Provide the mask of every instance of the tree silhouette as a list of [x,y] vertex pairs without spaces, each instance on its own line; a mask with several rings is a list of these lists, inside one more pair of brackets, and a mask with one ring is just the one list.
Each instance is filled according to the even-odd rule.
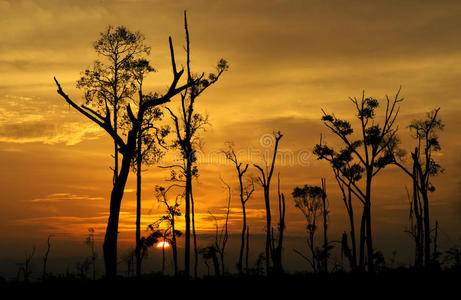
[[22,263],[18,264],[19,268],[17,276],[18,281],[22,272],[23,277],[23,281],[27,283],[28,282],[30,281],[30,278],[32,274],[32,260],[35,254],[36,248],[34,245],[30,253],[26,253],[24,263]]
[[400,152],[392,156],[393,162],[399,167],[412,179],[413,189],[413,201],[410,202],[410,209],[416,219],[416,223],[414,231],[414,236],[416,244],[416,256],[415,261],[417,266],[421,266],[424,256],[424,264],[429,267],[436,257],[431,256],[431,235],[432,229],[430,223],[429,193],[435,191],[435,187],[431,183],[430,179],[443,171],[443,168],[434,160],[433,153],[441,150],[438,136],[438,132],[444,129],[444,125],[438,115],[440,108],[437,108],[428,113],[425,119],[412,121],[409,127],[414,137],[417,141],[417,145],[411,154],[412,164],[411,169],[404,165],[404,153]]
[[282,262],[282,258],[283,242],[285,226],[285,214],[286,208],[285,201],[285,197],[283,193],[281,193],[280,186],[280,172],[278,175],[278,202],[279,222],[277,228],[278,233],[278,237],[275,236],[275,231],[273,227],[271,230],[271,254],[273,265],[273,275],[280,275],[284,272]]
[[51,248],[51,237],[55,236],[53,234],[49,234],[47,240],[47,249],[43,257],[43,269],[42,278],[43,282],[47,277],[48,275],[47,270],[47,264],[49,255]]
[[220,276],[220,274],[224,275],[226,273],[225,268],[225,260],[224,260],[226,248],[229,236],[228,227],[231,199],[231,188],[221,177],[220,179],[227,190],[227,198],[226,215],[224,223],[221,229],[220,228],[218,220],[214,214],[209,211],[210,216],[214,219],[215,223],[215,238],[213,244],[210,245],[200,250],[204,259],[212,259],[215,272],[215,276]]
[[[86,104],[91,104],[100,113],[106,113],[111,115],[113,132],[116,136],[120,127],[120,113],[125,113],[122,109],[126,107],[127,103],[136,90],[133,79],[131,67],[132,62],[138,55],[149,54],[151,48],[145,45],[145,38],[141,33],[137,32],[133,33],[125,27],[121,26],[116,27],[108,26],[105,32],[102,32],[99,39],[94,42],[93,46],[98,55],[102,57],[105,61],[96,60],[91,67],[82,72],[82,76],[77,83],[77,87],[83,89],[85,93]],[[114,166],[113,170],[114,174],[113,183],[115,184],[118,175],[119,163],[119,146],[114,139]]]
[[198,175],[197,161],[196,152],[199,141],[198,133],[207,123],[207,117],[200,114],[194,111],[196,100],[207,88],[217,82],[224,71],[228,70],[228,65],[226,60],[222,59],[218,62],[216,74],[210,73],[207,78],[203,72],[200,76],[192,74],[190,63],[190,43],[186,11],[184,14],[186,37],[186,47],[187,61],[186,65],[188,86],[181,94],[181,104],[178,113],[174,113],[172,109],[167,108],[174,123],[174,130],[177,137],[172,147],[179,150],[182,155],[182,163],[168,166],[179,170],[179,174],[172,170],[172,179],[184,182],[185,186],[185,246],[185,276],[190,277],[190,249],[191,215],[194,243],[194,253],[195,257],[194,272],[195,277],[197,277],[197,271],[198,253],[196,236],[195,231],[195,220],[194,205],[192,189],[192,179]]
[[[164,153],[159,146],[165,147],[165,143],[164,139],[169,132],[169,127],[160,127],[155,124],[162,120],[163,113],[159,107],[155,107],[145,113],[144,117],[137,136],[136,149],[136,153],[132,163],[132,167],[136,174],[137,183],[136,186],[136,244],[135,252],[136,262],[136,276],[140,278],[141,272],[141,212],[141,188],[142,180],[141,176],[142,170],[142,165],[150,165],[157,162]],[[137,107],[139,108],[145,100],[153,97],[153,95],[143,95],[143,84],[145,76],[149,73],[156,71],[145,58],[130,61],[129,68],[138,91],[138,98]],[[129,124],[129,120],[125,115],[125,122]]]
[[85,243],[89,248],[90,252],[89,261],[92,267],[92,277],[94,281],[96,278],[96,264],[97,254],[95,248],[95,230],[92,228],[88,228],[89,233],[85,241]]
[[239,255],[239,259],[237,263],[237,267],[239,274],[243,274],[243,259],[245,248],[249,249],[248,248],[248,243],[246,243],[247,224],[246,211],[246,203],[250,198],[254,191],[254,185],[252,179],[247,185],[243,181],[243,175],[247,172],[248,168],[248,164],[243,165],[239,160],[231,144],[229,144],[228,149],[224,151],[225,157],[233,163],[236,169],[238,177],[239,183],[239,190],[240,200],[242,208],[242,224],[241,241]]
[[[364,171],[365,184],[361,188],[355,181],[350,183],[351,191],[363,204],[362,227],[364,231],[361,235],[360,246],[363,259],[364,248],[366,242],[368,272],[374,272],[372,226],[371,208],[372,200],[372,186],[373,178],[386,166],[392,163],[392,158],[398,142],[397,133],[398,127],[395,123],[399,110],[398,104],[404,100],[399,97],[400,89],[392,100],[386,95],[386,102],[385,113],[381,125],[377,122],[376,113],[379,106],[379,102],[376,98],[366,97],[364,91],[360,100],[356,98],[350,98],[357,112],[357,120],[359,121],[358,138],[354,135],[354,130],[350,122],[336,117],[335,115],[324,113],[322,120],[327,128],[338,137],[345,147],[340,153],[345,152],[345,154],[350,155],[349,164],[354,160]],[[331,149],[325,146],[324,149],[329,153]],[[320,154],[319,158],[322,159],[328,156]]]
[[[167,188],[160,186],[155,186],[155,194],[158,201],[166,207],[166,215],[162,216],[161,220],[167,223],[167,228],[165,231],[167,235],[164,235],[164,239],[167,239],[170,244],[171,244],[173,253],[174,273],[176,277],[178,274],[177,248],[177,241],[176,237],[182,236],[182,232],[176,229],[176,217],[181,216],[179,200],[183,195],[177,196],[172,204],[168,201],[167,196],[168,191],[176,185],[172,185]],[[171,235],[170,239],[167,234]]]
[[178,83],[184,71],[184,70],[177,71],[172,41],[170,36],[169,40],[173,79],[166,93],[161,96],[154,95],[143,101],[137,112],[133,112],[130,104],[126,104],[126,112],[130,120],[129,129],[124,140],[116,128],[118,124],[111,121],[113,111],[109,107],[109,101],[106,101],[103,95],[95,92],[95,97],[102,97],[99,101],[103,103],[104,107],[99,107],[94,109],[86,105],[77,105],[63,90],[57,79],[54,79],[58,88],[57,92],[72,107],[105,130],[111,137],[116,145],[117,152],[123,155],[120,170],[115,178],[110,201],[110,212],[103,246],[106,275],[109,279],[115,277],[117,269],[117,242],[120,207],[123,196],[126,183],[131,165],[136,152],[137,140],[138,133],[142,124],[145,113],[153,108],[171,101],[172,98],[194,84],[194,80],[189,79],[187,83],[178,87]]
[[[343,201],[349,218],[350,230],[349,236],[351,241],[351,248],[349,247],[347,234],[342,236],[342,244],[343,252],[348,259],[351,270],[356,270],[357,266],[357,252],[355,228],[354,213],[354,208],[352,200],[354,195],[354,187],[361,178],[364,170],[360,164],[354,163],[351,151],[349,147],[342,149],[339,153],[330,148],[325,144],[323,144],[321,139],[319,144],[316,145],[313,152],[319,159],[323,159],[329,162],[332,168],[336,181],[341,192]],[[364,258],[363,248],[361,248],[360,257],[360,265],[363,266]],[[364,241],[364,224],[362,222],[361,231],[361,241]],[[361,202],[363,204],[362,199],[357,197]],[[362,220],[364,220],[362,215]]]
[[[295,201],[295,207],[302,212],[307,222],[306,229],[308,235],[307,242],[309,248],[311,252],[311,257],[310,259],[303,255],[300,255],[303,257],[310,263],[315,273],[320,269],[320,264],[315,245],[315,235],[318,226],[317,223],[318,218],[322,215],[323,205],[322,199],[324,192],[322,187],[305,185],[304,187],[295,187],[292,193],[292,195]],[[302,254],[300,252],[296,251],[298,254]]]
[[274,133],[274,141],[275,139],[272,161],[270,167],[266,164],[265,166],[265,170],[260,166],[256,164],[253,165],[260,171],[261,175],[257,179],[263,188],[266,214],[266,243],[265,247],[266,263],[266,272],[268,276],[271,272],[271,252],[273,251],[272,246],[272,233],[271,235],[272,227],[271,221],[272,219],[271,213],[270,196],[270,185],[275,165],[276,158],[278,146],[280,140],[283,136],[279,130],[278,132]]

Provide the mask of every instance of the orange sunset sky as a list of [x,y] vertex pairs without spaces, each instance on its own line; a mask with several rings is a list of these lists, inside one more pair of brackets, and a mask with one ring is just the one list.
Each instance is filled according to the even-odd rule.
[[[296,1],[268,0],[242,1],[202,0],[184,1],[127,0],[99,1],[17,0],[0,2],[0,167],[0,260],[16,259],[33,246],[43,249],[48,234],[54,234],[63,256],[68,244],[83,240],[88,228],[95,228],[98,244],[102,241],[108,214],[109,198],[112,182],[113,144],[107,134],[68,106],[56,92],[53,76],[57,77],[66,92],[77,102],[83,103],[83,92],[75,87],[81,72],[97,58],[91,44],[108,25],[126,25],[130,30],[142,32],[152,49],[149,59],[158,71],[147,78],[145,90],[164,92],[171,79],[168,36],[172,36],[178,65],[185,64],[183,11],[187,10],[190,30],[192,67],[194,72],[212,72],[219,58],[227,59],[231,69],[198,100],[197,110],[208,114],[211,124],[202,135],[203,141],[199,157],[199,177],[194,186],[197,229],[200,234],[213,232],[214,226],[209,211],[219,218],[225,216],[226,190],[220,181],[220,176],[233,187],[230,230],[234,235],[240,232],[240,208],[235,170],[218,152],[231,140],[249,163],[261,163],[261,154],[268,150],[261,142],[265,135],[279,129],[284,135],[280,143],[280,151],[288,155],[276,165],[276,172],[280,172],[282,190],[287,196],[287,236],[303,238],[305,225],[302,215],[295,209],[291,192],[296,185],[320,184],[320,177],[326,177],[330,206],[330,239],[338,239],[347,226],[344,207],[331,171],[326,163],[318,161],[310,154],[321,133],[330,145],[339,145],[320,120],[322,108],[348,120],[355,116],[349,97],[361,97],[362,91],[382,101],[387,94],[391,96],[402,86],[401,96],[405,98],[398,118],[399,132],[404,148],[411,149],[413,144],[408,127],[411,120],[424,117],[429,110],[441,106],[440,115],[447,128],[439,135],[442,148],[436,158],[446,171],[432,180],[437,189],[431,196],[432,219],[440,222],[440,243],[444,248],[459,243],[461,235],[460,158],[461,101],[461,1]],[[390,166],[377,177],[373,189],[373,222],[377,249],[402,251],[401,261],[408,262],[411,242],[405,231],[408,221],[408,205],[405,187],[411,187],[410,179],[396,167]],[[156,184],[166,185],[170,172],[155,165],[147,168],[143,175],[143,225],[149,224],[163,212],[155,200],[153,190]],[[135,175],[131,173],[122,205],[120,232],[121,245],[134,244],[135,208]],[[253,233],[264,234],[264,206],[261,187],[256,186],[256,193],[248,203],[250,227]],[[158,165],[166,165],[175,158],[172,152]],[[258,175],[255,168],[249,167],[251,176]],[[272,190],[276,192],[276,177]]]

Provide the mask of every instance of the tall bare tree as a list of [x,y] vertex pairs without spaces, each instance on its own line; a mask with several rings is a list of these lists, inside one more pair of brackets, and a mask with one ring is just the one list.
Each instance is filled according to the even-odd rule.
[[[146,112],[156,107],[171,101],[172,98],[194,84],[194,80],[188,80],[188,82],[177,87],[184,70],[177,71],[172,41],[170,36],[169,40],[173,79],[167,91],[163,95],[159,96],[154,95],[145,100],[139,107],[137,112],[133,112],[130,104],[126,105],[126,113],[130,121],[125,140],[116,129],[118,123],[113,121],[113,109],[111,110],[109,106],[110,100],[106,99],[103,93],[99,93],[98,89],[94,89],[94,95],[102,105],[95,107],[84,105],[79,105],[70,98],[63,90],[60,84],[55,77],[55,81],[58,88],[57,92],[69,105],[105,130],[111,137],[116,145],[117,150],[122,156],[121,166],[115,179],[111,195],[109,217],[103,247],[106,275],[109,279],[115,277],[117,270],[117,242],[120,207],[131,165],[136,154],[137,138],[140,129]],[[103,39],[97,49],[106,45]],[[100,87],[105,90],[106,86]]]
[[263,189],[266,214],[266,242],[265,247],[266,273],[268,276],[271,272],[271,262],[272,242],[272,233],[271,235],[272,227],[271,205],[270,200],[270,185],[275,165],[279,141],[283,136],[279,130],[278,132],[274,133],[274,147],[272,159],[270,167],[266,164],[264,168],[259,165],[255,164],[253,165],[260,171],[261,175],[257,179],[261,185]]
[[217,73],[210,73],[206,78],[204,72],[200,75],[194,75],[191,70],[190,57],[190,43],[186,12],[184,12],[184,16],[186,36],[186,56],[187,60],[186,64],[187,80],[188,86],[181,94],[181,101],[178,113],[173,112],[171,108],[167,108],[174,123],[174,129],[176,137],[173,147],[179,149],[182,155],[182,163],[170,166],[179,169],[179,174],[173,173],[173,179],[181,178],[185,185],[185,251],[185,276],[190,277],[190,247],[191,225],[191,215],[194,243],[194,253],[195,257],[194,272],[195,277],[197,277],[197,269],[198,253],[195,229],[195,223],[194,204],[192,190],[192,179],[198,175],[197,161],[196,152],[199,141],[198,133],[207,123],[207,118],[194,110],[197,98],[210,86],[217,82],[224,71],[228,70],[228,65],[226,60],[222,59],[218,62],[217,69]]
[[246,244],[247,220],[246,213],[246,203],[251,197],[254,191],[254,185],[252,180],[249,181],[249,183],[245,184],[243,178],[248,169],[249,165],[247,164],[243,165],[239,160],[235,151],[231,144],[229,144],[228,149],[224,151],[225,157],[233,163],[237,172],[239,183],[239,191],[240,199],[242,210],[242,224],[241,241],[239,255],[239,259],[237,265],[238,271],[240,275],[243,274],[243,259],[245,248],[247,248],[249,244]]

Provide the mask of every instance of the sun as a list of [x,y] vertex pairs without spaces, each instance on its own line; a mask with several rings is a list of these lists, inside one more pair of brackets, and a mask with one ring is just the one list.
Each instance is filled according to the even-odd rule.
[[170,246],[170,244],[166,241],[161,241],[163,242],[159,242],[156,247],[159,248],[169,248]]

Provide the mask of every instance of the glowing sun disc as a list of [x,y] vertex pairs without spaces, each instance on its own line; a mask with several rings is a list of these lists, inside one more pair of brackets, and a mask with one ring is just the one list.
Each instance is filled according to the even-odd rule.
[[168,242],[164,241],[160,242],[159,242],[156,247],[159,248],[164,248],[162,247],[166,248],[170,247],[170,244]]

